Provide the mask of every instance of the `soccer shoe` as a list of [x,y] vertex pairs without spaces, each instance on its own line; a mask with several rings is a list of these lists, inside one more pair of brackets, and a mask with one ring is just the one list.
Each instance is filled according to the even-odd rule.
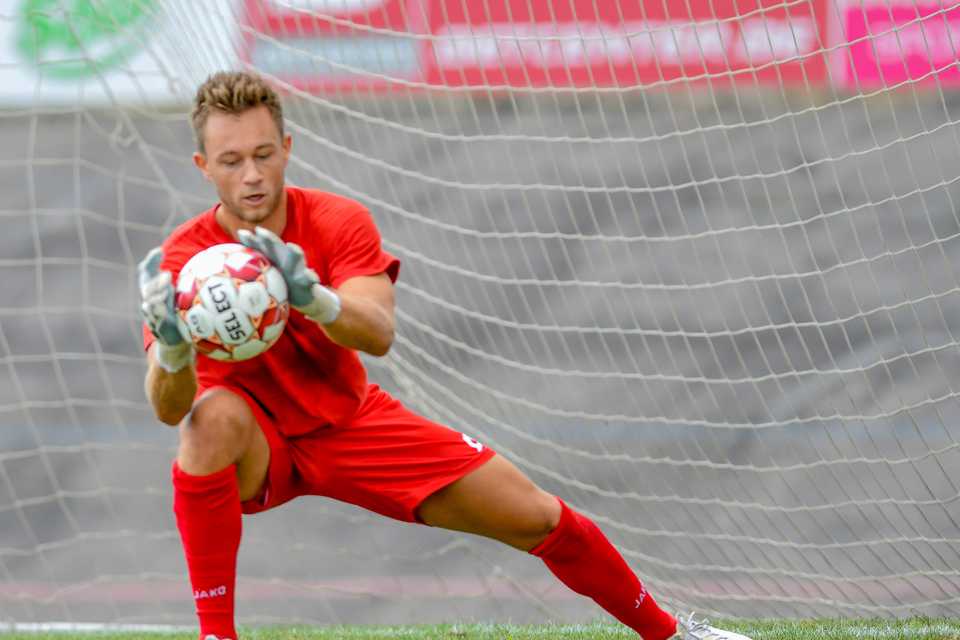
[[677,622],[678,632],[669,640],[751,640],[749,637],[739,634],[723,630],[710,626],[707,619],[697,620],[692,612],[685,619],[682,615],[677,617]]
[[216,636],[212,635],[209,635],[205,636],[204,640],[231,640],[228,638],[219,638]]

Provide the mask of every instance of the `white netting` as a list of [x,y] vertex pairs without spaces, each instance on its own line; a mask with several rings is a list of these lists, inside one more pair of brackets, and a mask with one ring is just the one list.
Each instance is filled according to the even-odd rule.
[[[373,210],[388,249],[404,261],[398,288],[398,339],[388,359],[367,361],[373,377],[416,408],[495,447],[545,487],[595,519],[663,602],[729,616],[956,615],[960,612],[960,527],[957,320],[960,316],[957,99],[946,87],[954,62],[908,78],[860,84],[852,74],[863,49],[929,51],[954,22],[954,6],[917,8],[913,19],[885,5],[743,2],[721,9],[668,2],[646,16],[622,15],[626,4],[576,1],[244,2],[38,0],[0,3],[3,33],[35,38],[0,53],[1,114],[0,384],[0,621],[191,622],[191,602],[170,507],[169,468],[176,433],[156,423],[145,405],[133,265],[175,225],[210,205],[215,195],[193,168],[186,106],[197,82],[217,67],[255,67],[285,92],[287,125],[295,140],[289,180],[355,197]],[[244,622],[424,622],[436,620],[580,620],[599,611],[555,582],[539,562],[488,541],[393,523],[327,500],[308,499],[244,521],[238,608]],[[144,48],[131,58],[109,47],[133,33]],[[856,36],[857,17],[880,31]],[[851,47],[838,39],[838,25],[847,25]],[[337,17],[351,6],[367,17]]]

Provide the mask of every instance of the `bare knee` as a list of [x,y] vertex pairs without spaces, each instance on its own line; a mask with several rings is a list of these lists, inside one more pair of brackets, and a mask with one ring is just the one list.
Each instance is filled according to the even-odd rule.
[[212,473],[238,461],[249,446],[256,426],[256,421],[245,401],[236,394],[223,389],[215,389],[203,395],[180,425],[180,443],[178,453],[178,464],[184,471],[194,474]]
[[556,497],[536,487],[534,495],[530,499],[530,506],[528,512],[528,517],[524,519],[522,527],[515,533],[517,539],[508,543],[523,550],[528,551],[543,542],[559,525],[561,514],[560,504]]
[[423,522],[432,526],[472,533],[495,539],[521,550],[530,550],[544,540],[559,524],[561,512],[560,504],[556,497],[542,490],[509,461],[498,455],[474,471],[426,499],[419,508],[418,515]]

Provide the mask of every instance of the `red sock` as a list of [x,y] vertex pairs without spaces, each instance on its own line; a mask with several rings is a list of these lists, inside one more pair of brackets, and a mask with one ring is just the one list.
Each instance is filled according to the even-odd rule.
[[175,461],[173,467],[174,509],[187,563],[200,625],[200,639],[209,634],[232,640],[237,638],[234,623],[234,596],[237,556],[241,535],[241,509],[234,465],[208,476],[195,476],[184,473]]
[[641,635],[644,640],[666,640],[676,632],[676,621],[671,615],[661,609],[620,555],[596,525],[588,518],[574,511],[558,498],[562,511],[559,523],[554,531],[530,553],[541,558],[552,572],[565,584],[575,592],[590,597],[608,612]]

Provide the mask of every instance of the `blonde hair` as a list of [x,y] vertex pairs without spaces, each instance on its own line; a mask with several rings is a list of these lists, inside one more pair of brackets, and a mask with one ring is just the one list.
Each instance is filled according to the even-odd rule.
[[205,126],[211,112],[218,111],[229,114],[239,114],[256,107],[267,106],[282,138],[284,134],[282,107],[279,96],[262,77],[254,73],[239,71],[235,72],[218,72],[212,75],[198,88],[194,101],[191,119],[198,149],[205,154],[204,135]]

